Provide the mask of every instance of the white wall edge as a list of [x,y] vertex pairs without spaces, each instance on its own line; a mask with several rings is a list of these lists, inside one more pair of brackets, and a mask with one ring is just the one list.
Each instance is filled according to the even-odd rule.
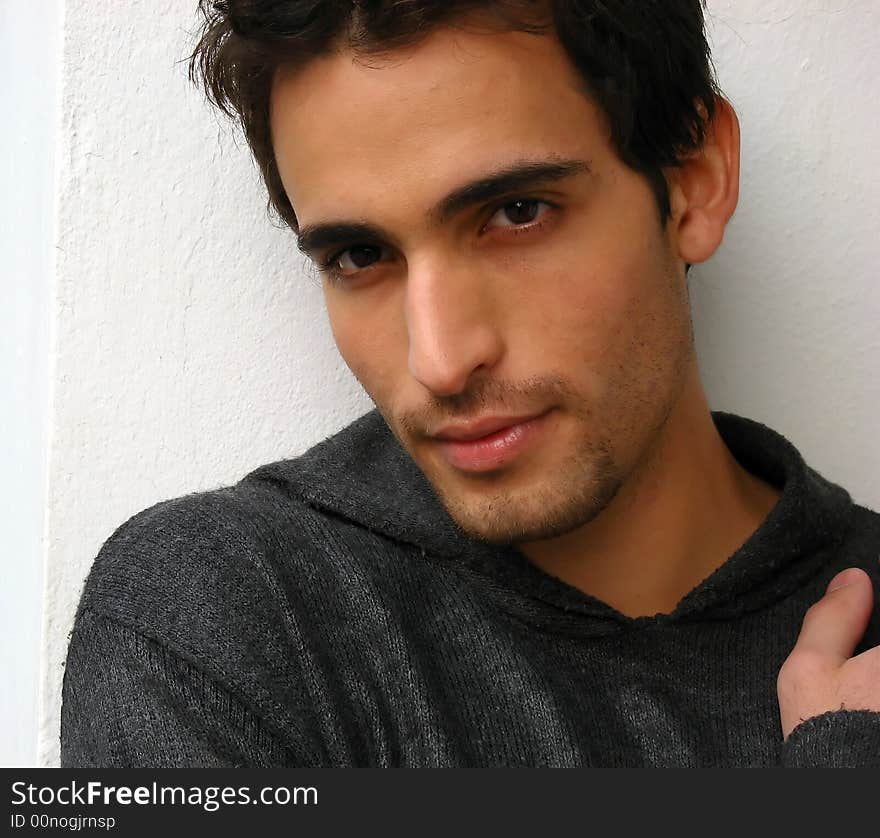
[[2,9],[3,29],[0,33],[5,78],[15,80],[3,96],[4,112],[11,116],[1,143],[5,157],[5,231],[0,231],[5,257],[3,275],[7,304],[2,316],[4,347],[11,351],[2,361],[10,389],[2,411],[7,446],[2,460],[8,469],[6,486],[5,571],[2,612],[5,629],[0,645],[6,678],[0,699],[0,761],[6,767],[30,767],[39,764],[39,731],[45,616],[44,610],[48,463],[47,456],[51,419],[52,360],[55,287],[55,246],[58,223],[57,185],[63,9],[63,0],[37,4],[10,4]]

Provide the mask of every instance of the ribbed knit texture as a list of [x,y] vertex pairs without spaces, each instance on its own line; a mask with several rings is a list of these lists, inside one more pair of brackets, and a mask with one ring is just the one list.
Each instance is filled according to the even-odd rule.
[[61,762],[66,767],[129,766],[880,766],[880,713],[842,709],[806,720],[782,743],[776,691],[776,673],[797,639],[804,613],[840,569],[859,565],[872,576],[878,601],[857,653],[880,643],[880,514],[855,504],[846,490],[817,474],[783,436],[758,422],[720,411],[712,414],[720,434],[740,464],[782,490],[780,501],[755,533],[723,565],[684,597],[672,614],[632,618],[535,567],[519,551],[474,541],[457,529],[425,478],[374,410],[299,457],[261,467],[235,485],[162,502],[127,520],[104,544],[86,582],[70,643],[63,688]]

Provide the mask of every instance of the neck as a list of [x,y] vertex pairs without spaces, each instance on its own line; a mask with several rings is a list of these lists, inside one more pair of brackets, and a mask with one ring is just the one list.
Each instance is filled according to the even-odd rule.
[[755,532],[778,500],[781,492],[745,470],[734,458],[715,427],[694,362],[679,399],[655,443],[609,505],[593,521],[561,537],[519,546],[520,551],[537,566],[632,618],[672,612],[682,598],[719,567]]

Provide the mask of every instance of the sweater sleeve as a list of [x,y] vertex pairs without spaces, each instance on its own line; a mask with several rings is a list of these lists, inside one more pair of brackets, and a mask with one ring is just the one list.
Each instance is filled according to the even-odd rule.
[[157,642],[112,619],[84,610],[79,613],[70,642],[63,684],[61,718],[61,767],[279,767],[296,765],[294,754],[265,727],[260,718],[213,680]]
[[875,768],[880,767],[880,712],[864,710],[834,710],[809,718],[794,728],[782,746],[781,767],[811,768],[832,767]]

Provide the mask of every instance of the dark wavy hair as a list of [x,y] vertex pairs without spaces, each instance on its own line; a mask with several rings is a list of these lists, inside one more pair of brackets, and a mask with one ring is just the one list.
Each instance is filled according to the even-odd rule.
[[489,24],[489,31],[516,31],[556,35],[583,80],[585,94],[598,104],[609,123],[612,143],[622,162],[645,177],[654,192],[663,224],[671,215],[668,186],[662,169],[676,166],[704,144],[707,126],[714,116],[718,90],[704,25],[703,0],[406,0],[199,0],[203,21],[196,48],[189,58],[190,80],[203,87],[209,101],[240,122],[268,189],[269,204],[294,231],[299,231],[295,212],[281,181],[271,142],[269,102],[274,73],[279,66],[295,68],[344,46],[360,57],[379,56],[415,42],[440,25],[472,28],[476,17]]

